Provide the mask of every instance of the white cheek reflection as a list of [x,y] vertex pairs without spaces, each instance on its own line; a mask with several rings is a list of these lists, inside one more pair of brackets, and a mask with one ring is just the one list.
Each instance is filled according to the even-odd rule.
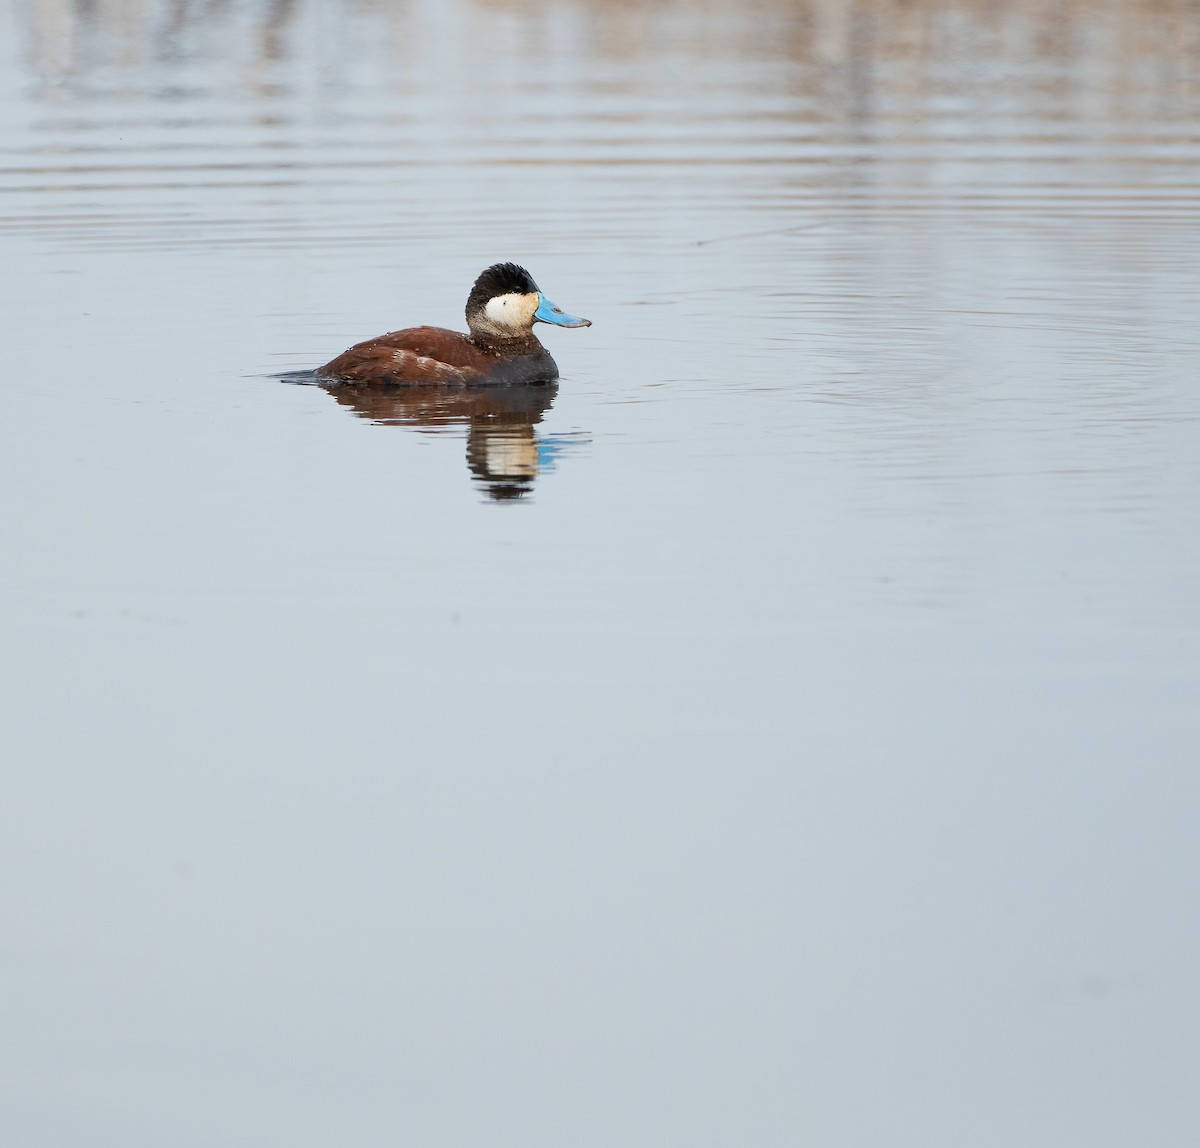
[[502,431],[489,433],[485,443],[485,463],[488,473],[499,476],[534,478],[539,472],[539,458],[536,438],[529,428],[506,428]]

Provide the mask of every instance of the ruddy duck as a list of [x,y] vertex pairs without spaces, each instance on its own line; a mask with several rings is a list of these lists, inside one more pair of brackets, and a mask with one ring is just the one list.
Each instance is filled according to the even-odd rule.
[[552,382],[559,376],[555,361],[531,331],[536,321],[567,327],[589,327],[591,321],[566,314],[543,295],[527,270],[513,263],[498,263],[484,270],[476,280],[465,306],[470,335],[430,326],[392,332],[353,346],[315,372],[320,377],[366,384],[439,385],[466,385]]

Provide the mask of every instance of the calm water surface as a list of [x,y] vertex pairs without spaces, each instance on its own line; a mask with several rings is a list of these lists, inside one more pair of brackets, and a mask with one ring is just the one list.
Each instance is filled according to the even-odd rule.
[[[21,1148],[359,1146],[1192,1146],[1200,1140],[1200,834],[1200,331],[1200,8],[1187,0],[1085,3],[781,0],[636,5],[604,0],[327,0],[0,1],[0,251],[6,338],[0,428],[0,778],[0,1142]],[[505,396],[332,392],[271,377],[316,366],[356,340],[415,322],[457,326],[473,276],[500,258],[525,262],[553,300],[595,326],[544,335],[564,374],[559,388]]]

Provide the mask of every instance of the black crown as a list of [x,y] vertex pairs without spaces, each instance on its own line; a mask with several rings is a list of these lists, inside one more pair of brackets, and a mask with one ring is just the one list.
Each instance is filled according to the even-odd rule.
[[468,313],[481,308],[491,299],[508,294],[528,294],[538,292],[538,287],[530,274],[525,268],[513,263],[499,263],[489,267],[479,275],[470,293],[467,303]]

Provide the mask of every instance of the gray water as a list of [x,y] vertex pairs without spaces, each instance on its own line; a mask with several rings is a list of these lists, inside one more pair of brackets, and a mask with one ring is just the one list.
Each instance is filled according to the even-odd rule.
[[[6,0],[0,4],[0,243],[6,359],[0,423],[0,1141],[8,1148],[252,1146],[790,1146],[951,1148],[1193,1146],[1200,1140],[1200,779],[1200,335],[1200,9],[1186,0],[1040,2],[480,0]],[[553,300],[595,325],[543,335],[564,377],[533,409],[497,413],[452,400],[352,396],[280,380],[379,332],[422,322],[456,327],[477,271],[496,259],[524,262]]]

